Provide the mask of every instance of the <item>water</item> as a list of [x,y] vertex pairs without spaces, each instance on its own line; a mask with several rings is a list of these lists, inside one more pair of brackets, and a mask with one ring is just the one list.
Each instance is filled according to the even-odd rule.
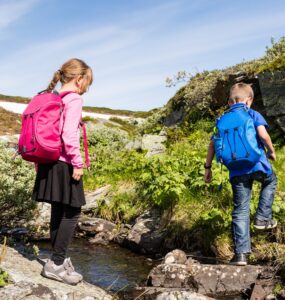
[[[84,280],[88,282],[109,290],[113,292],[124,289],[140,285],[144,286],[148,275],[150,271],[154,266],[154,263],[149,263],[145,257],[137,254],[113,244],[109,246],[105,246],[93,245],[82,239],[75,239],[69,250],[69,254],[76,269],[79,272],[84,276]],[[41,242],[37,244],[40,249],[40,257],[44,258],[50,255],[50,244],[47,242]],[[238,300],[247,299],[246,297],[236,296],[227,296],[215,298],[221,300]]]
[[[94,284],[103,288],[107,288],[114,292],[118,291],[118,290],[135,286],[146,280],[147,276],[154,265],[148,262],[145,257],[133,253],[116,245],[104,246],[93,245],[82,239],[75,239],[69,250],[69,254],[76,269],[79,272],[84,276],[84,280],[90,283]],[[47,257],[50,253],[50,244],[42,242],[37,244],[40,249],[40,257]]]

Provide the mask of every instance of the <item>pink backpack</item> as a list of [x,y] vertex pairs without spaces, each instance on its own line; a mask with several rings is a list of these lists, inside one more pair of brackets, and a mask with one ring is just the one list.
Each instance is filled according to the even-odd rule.
[[[57,161],[59,159],[62,149],[62,142],[60,128],[60,121],[64,106],[61,98],[72,92],[66,92],[59,94],[52,92],[48,92],[44,91],[33,97],[30,103],[29,103],[22,116],[22,127],[18,145],[18,150],[24,160],[43,164]],[[85,125],[81,123],[84,135],[84,144],[85,156],[87,168],[89,168],[90,164],[88,157],[87,139]]]

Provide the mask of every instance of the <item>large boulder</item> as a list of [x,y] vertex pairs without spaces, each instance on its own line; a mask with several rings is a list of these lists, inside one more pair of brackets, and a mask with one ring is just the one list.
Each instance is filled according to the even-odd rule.
[[142,215],[137,218],[134,225],[129,232],[124,241],[123,245],[132,250],[136,252],[147,254],[154,254],[161,253],[161,248],[163,244],[167,232],[165,228],[161,227],[161,211],[156,209],[152,209],[143,213]]
[[285,134],[285,70],[277,70],[273,72],[265,72],[259,75],[259,82],[262,98],[263,103],[265,107],[267,117],[272,117],[282,130]]
[[199,262],[189,259],[184,264],[173,262],[175,263],[169,264],[164,263],[153,268],[148,277],[148,285],[154,287],[190,289],[198,293],[210,296],[234,295],[238,294],[242,291],[248,289],[253,284],[254,284],[258,276],[264,268],[260,266],[255,266],[251,265],[240,267],[229,265],[218,265],[200,264]]
[[110,300],[114,298],[102,289],[94,285],[83,282],[75,286],[68,285],[60,282],[44,278],[40,274],[43,266],[34,258],[32,257],[25,258],[21,253],[14,249],[8,247],[6,255],[0,267],[9,274],[13,283],[5,287],[0,289],[0,299],[11,300],[21,299],[40,300],[76,300],[103,300]]
[[166,148],[164,144],[162,143],[166,142],[167,138],[163,133],[160,135],[155,135],[147,134],[143,135],[142,140],[142,149],[148,150],[147,154],[146,156],[148,157],[159,154],[164,153]]

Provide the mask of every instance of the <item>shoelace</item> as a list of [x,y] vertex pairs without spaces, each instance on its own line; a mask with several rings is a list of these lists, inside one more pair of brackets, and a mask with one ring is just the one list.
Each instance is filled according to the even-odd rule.
[[272,220],[266,220],[265,223],[265,228],[269,228],[274,225],[274,221]]
[[70,260],[67,260],[65,264],[65,269],[67,270],[68,274],[71,274],[75,270]]

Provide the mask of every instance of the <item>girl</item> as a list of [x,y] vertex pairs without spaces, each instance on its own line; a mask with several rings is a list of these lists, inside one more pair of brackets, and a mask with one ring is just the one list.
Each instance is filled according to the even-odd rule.
[[85,204],[85,200],[82,181],[83,169],[83,162],[80,151],[80,126],[83,98],[80,96],[85,93],[93,80],[93,76],[91,68],[84,62],[78,59],[70,59],[62,65],[60,69],[56,71],[52,80],[47,89],[49,92],[53,91],[58,82],[61,81],[61,85],[60,93],[68,92],[72,92],[63,97],[64,108],[62,122],[62,134],[63,148],[61,156],[57,162],[49,164],[39,164],[33,194],[33,200],[51,203],[50,234],[51,238],[52,254],[51,258],[44,266],[42,272],[43,276],[70,284],[76,284],[82,280],[82,275],[74,271],[70,258],[66,258],[67,250],[71,242],[81,211],[81,206]]

